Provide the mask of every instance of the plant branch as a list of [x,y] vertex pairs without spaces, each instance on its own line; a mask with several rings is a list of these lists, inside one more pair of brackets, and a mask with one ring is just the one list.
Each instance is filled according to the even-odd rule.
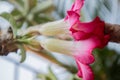
[[120,25],[116,24],[105,23],[105,32],[106,34],[110,34],[110,41],[113,42],[120,43]]

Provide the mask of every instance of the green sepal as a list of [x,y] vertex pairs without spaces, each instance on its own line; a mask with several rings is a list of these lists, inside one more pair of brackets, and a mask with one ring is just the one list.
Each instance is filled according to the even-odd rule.
[[26,51],[23,46],[22,44],[18,44],[18,48],[20,49],[20,53],[21,57],[20,63],[24,62],[26,58]]

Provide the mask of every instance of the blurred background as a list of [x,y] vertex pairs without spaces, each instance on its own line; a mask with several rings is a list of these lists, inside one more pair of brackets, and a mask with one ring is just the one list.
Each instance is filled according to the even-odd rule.
[[[27,52],[27,57],[24,63],[19,63],[20,57],[14,52],[10,52],[12,53],[7,56],[0,56],[0,80],[80,80],[82,79],[78,79],[76,75],[77,69],[76,65],[73,58],[62,54],[52,53],[49,54],[53,56],[51,57],[50,55],[50,59],[54,59],[53,60],[49,60],[45,57],[40,55],[41,54],[36,54],[31,52]],[[4,12],[7,12],[12,14],[16,21],[19,28],[22,29],[39,24],[43,24],[44,23],[61,19],[66,15],[66,11],[70,8],[74,0],[0,0],[0,14]],[[107,47],[101,50],[96,49],[93,53],[94,54],[96,59],[95,63],[91,65],[93,69],[95,76],[95,80],[120,80],[120,44],[110,42]],[[85,22],[90,21],[97,16],[98,16],[103,20],[106,22],[116,24],[120,24],[120,14],[119,16],[120,10],[120,0],[86,0],[81,12],[81,20]],[[4,25],[7,25],[8,23],[0,18],[0,24],[4,23]],[[56,65],[56,63],[60,64],[61,65]],[[19,53],[19,49],[18,52],[16,53]]]

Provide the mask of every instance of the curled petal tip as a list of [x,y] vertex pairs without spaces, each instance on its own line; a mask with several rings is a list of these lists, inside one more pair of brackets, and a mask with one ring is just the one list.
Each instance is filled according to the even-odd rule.
[[82,78],[84,80],[94,80],[94,75],[92,70],[90,66],[85,64],[83,64],[80,62],[78,62],[80,61],[76,59],[76,62],[78,66],[78,74],[77,72],[78,77]]

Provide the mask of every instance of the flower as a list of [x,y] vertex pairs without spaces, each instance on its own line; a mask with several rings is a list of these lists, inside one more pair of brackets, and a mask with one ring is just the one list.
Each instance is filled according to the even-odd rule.
[[68,41],[57,39],[51,38],[50,40],[49,38],[41,40],[40,43],[43,48],[49,51],[54,52],[60,53],[72,56],[75,58],[78,68],[78,76],[82,78],[84,79],[82,80],[93,80],[94,76],[93,78],[93,73],[91,68],[90,68],[89,64],[93,63],[95,60],[93,54],[92,56],[92,51],[98,46],[99,42],[96,37],[92,37],[84,40],[74,41]]
[[100,43],[99,40],[98,41],[96,37],[91,37],[91,38],[83,40],[77,41],[67,41],[58,39],[50,38],[49,40],[49,38],[41,40],[40,41],[41,46],[45,49],[52,52],[62,53],[67,55],[76,56],[75,58],[77,57],[80,62],[84,64],[90,64],[94,62],[94,56],[92,54],[93,49],[95,49],[98,45]]
[[[96,17],[93,21],[84,23],[79,20],[80,17],[79,12],[81,9],[83,5],[84,0],[76,0],[74,4],[73,5],[71,10],[67,11],[67,18],[64,20],[67,20],[70,25],[70,29],[68,30],[70,30],[72,35],[77,42],[82,41],[87,41],[85,40],[92,41],[90,40],[94,41],[93,43],[95,46],[91,48],[89,47],[88,48],[87,46],[88,50],[86,49],[84,53],[85,54],[81,56],[80,52],[77,56],[75,53],[74,57],[76,61],[78,68],[78,76],[83,78],[83,80],[94,80],[93,73],[89,65],[90,64],[94,62],[92,61],[89,62],[90,58],[93,60],[94,58],[92,54],[92,52],[88,53],[90,52],[86,52],[90,50],[93,51],[94,48],[102,48],[108,43],[109,39],[110,38],[108,34],[106,34],[108,35],[104,34],[104,30],[105,24],[103,21],[101,21],[99,17]],[[90,44],[88,43],[89,46],[91,45],[92,47],[92,44]],[[85,43],[82,44],[85,45]],[[84,62],[82,61],[83,59],[84,61]]]
[[[100,20],[99,16],[98,18],[97,16],[93,21],[84,23],[79,20],[80,16],[80,14],[79,13],[84,3],[84,0],[75,0],[74,4],[73,4],[71,9],[68,12],[67,10],[67,15],[63,21],[58,24],[60,24],[64,22],[67,26],[61,26],[61,30],[59,26],[59,29],[55,27],[58,27],[57,23],[56,26],[52,27],[52,26],[50,27],[52,32],[51,33],[53,33],[55,32],[53,31],[57,29],[62,31],[59,31],[61,32],[57,34],[64,34],[64,32],[70,33],[72,37],[73,37],[75,41],[67,41],[56,39],[49,39],[41,40],[40,42],[43,48],[52,52],[64,53],[65,54],[73,56],[75,58],[78,68],[78,76],[82,78],[84,79],[82,80],[94,80],[94,76],[91,67],[90,69],[90,64],[92,64],[95,60],[93,55],[92,52],[95,48],[102,48],[108,43],[110,36],[108,34],[104,34],[104,29],[105,25],[104,21]],[[55,36],[53,34],[51,35]],[[46,30],[45,28],[44,30]],[[55,29],[53,30],[51,29]],[[63,33],[62,32],[63,29]],[[49,33],[51,32],[47,33],[49,34]]]

